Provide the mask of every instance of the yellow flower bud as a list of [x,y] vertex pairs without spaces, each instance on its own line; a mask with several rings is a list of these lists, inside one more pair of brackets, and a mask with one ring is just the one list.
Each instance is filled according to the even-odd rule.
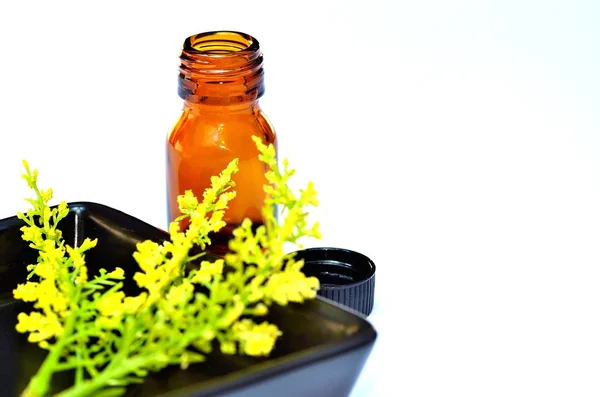
[[263,316],[267,314],[268,314],[268,308],[265,304],[261,303],[260,303],[256,305],[253,311],[253,314],[257,316]]
[[146,301],[148,293],[144,292],[139,295],[134,297],[128,297],[124,298],[123,305],[125,312],[131,314],[136,313],[139,309]]
[[239,341],[244,353],[253,356],[267,356],[272,350],[276,340],[281,334],[277,326],[264,322],[259,325],[254,324],[249,320],[243,320],[233,325],[233,331]]
[[37,291],[38,283],[34,282],[28,282],[24,284],[19,284],[15,290],[13,290],[13,295],[15,299],[23,300],[25,302],[33,302],[38,299],[37,295]]
[[107,317],[120,316],[124,312],[125,308],[123,304],[123,300],[125,295],[121,290],[116,292],[109,292],[105,293],[97,303],[97,308],[100,314],[101,315]]
[[220,346],[220,349],[223,354],[232,355],[236,353],[236,347],[235,343],[230,341],[225,341],[227,342],[222,342]]
[[108,278],[115,279],[123,279],[125,275],[123,268],[117,267],[113,271],[108,273],[107,276]]

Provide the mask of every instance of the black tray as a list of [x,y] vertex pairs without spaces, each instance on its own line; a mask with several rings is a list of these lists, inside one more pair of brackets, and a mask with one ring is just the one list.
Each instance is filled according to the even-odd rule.
[[[300,305],[292,304],[285,307],[273,306],[268,320],[277,324],[284,333],[269,358],[257,358],[242,356],[231,356],[214,353],[203,363],[192,365],[185,371],[173,366],[147,377],[143,384],[129,387],[126,397],[204,397],[213,396],[246,397],[255,396],[318,397],[322,396],[341,397],[349,395],[376,340],[376,332],[366,320],[327,301],[318,298]],[[26,279],[26,264],[35,263],[37,254],[21,239],[20,227],[24,224],[17,217],[0,220],[0,383],[2,396],[18,396],[42,362],[47,352],[26,341],[26,335],[15,332],[16,316],[26,305],[12,299],[12,290]],[[79,202],[69,204],[70,214],[61,223],[61,229],[67,242],[71,245],[82,242],[85,237],[98,238],[98,246],[85,255],[91,275],[100,267],[121,266],[130,277],[138,267],[132,256],[136,243],[148,239],[159,242],[169,237],[167,233],[124,213],[97,203]],[[65,389],[73,379],[69,374],[56,374],[55,379],[57,389]],[[127,285],[124,289],[135,289],[135,285]]]

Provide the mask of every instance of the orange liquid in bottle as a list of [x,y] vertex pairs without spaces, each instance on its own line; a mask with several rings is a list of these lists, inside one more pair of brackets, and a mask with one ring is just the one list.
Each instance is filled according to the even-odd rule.
[[[245,218],[250,218],[256,226],[263,222],[261,211],[264,204],[265,165],[258,158],[258,151],[251,137],[255,135],[261,138],[265,144],[272,143],[276,146],[276,133],[258,105],[258,98],[264,93],[262,57],[257,41],[250,36],[235,32],[211,32],[190,37],[185,41],[181,56],[179,93],[184,101],[184,111],[167,139],[167,181],[170,222],[180,215],[176,198],[190,188],[200,201],[204,190],[210,186],[210,177],[219,174],[233,158],[239,158],[239,171],[234,176],[236,196],[230,203],[224,218],[227,226],[211,237],[212,243],[208,250],[220,256],[227,251],[227,244],[232,232]],[[187,226],[187,222],[182,222],[182,229]]]

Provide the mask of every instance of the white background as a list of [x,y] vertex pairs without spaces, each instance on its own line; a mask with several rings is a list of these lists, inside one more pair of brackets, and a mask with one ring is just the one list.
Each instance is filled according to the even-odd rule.
[[282,154],[298,171],[297,186],[313,179],[322,201],[314,216],[321,221],[324,238],[309,245],[346,247],[369,255],[378,266],[376,304],[370,319],[380,338],[351,396],[600,396],[600,3],[596,1],[367,1],[270,2],[250,1],[139,2],[127,1],[2,1],[0,5],[0,219],[24,208],[22,198],[28,193],[19,177],[22,157],[41,170],[41,185],[53,187],[58,199],[95,201],[112,206],[160,227],[166,227],[164,142],[183,105],[177,95],[177,55],[186,36],[208,30],[231,29],[255,35],[264,50],[267,92],[260,103],[277,130]]

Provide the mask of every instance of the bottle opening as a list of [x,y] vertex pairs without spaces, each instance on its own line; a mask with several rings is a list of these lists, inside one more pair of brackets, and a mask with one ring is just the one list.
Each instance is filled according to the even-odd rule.
[[196,34],[187,38],[184,43],[180,56],[179,79],[179,96],[187,101],[197,103],[221,105],[251,101],[258,99],[263,95],[264,91],[262,63],[263,59],[258,40],[247,34],[233,31],[215,31]]
[[195,35],[190,37],[185,44],[184,48],[191,49],[206,55],[225,55],[242,51],[255,51],[259,47],[257,41],[249,35],[239,32],[223,31],[217,32],[208,32]]

